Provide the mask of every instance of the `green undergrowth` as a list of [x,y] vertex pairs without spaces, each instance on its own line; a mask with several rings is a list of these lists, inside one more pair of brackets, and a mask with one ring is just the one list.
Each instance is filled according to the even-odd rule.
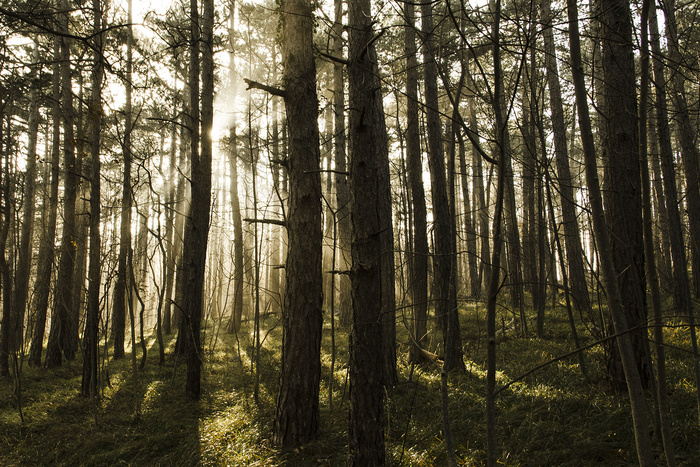
[[[265,320],[261,340],[258,401],[254,397],[255,374],[251,330],[245,326],[238,339],[210,325],[205,329],[202,398],[197,402],[188,401],[184,392],[185,363],[172,354],[175,338],[168,335],[166,364],[158,366],[158,348],[153,335],[148,340],[148,360],[134,381],[130,358],[103,361],[101,397],[97,403],[79,395],[82,368],[80,358],[55,370],[22,367],[22,400],[24,423],[20,419],[12,378],[0,379],[0,465],[99,465],[170,466],[208,465],[253,466],[282,465],[290,466],[345,465],[347,453],[348,389],[347,372],[347,333],[338,330],[335,368],[331,379],[330,328],[323,328],[320,434],[313,441],[292,449],[279,449],[271,442],[281,343],[281,325],[273,315]],[[605,362],[602,348],[596,345],[584,353],[589,378],[583,377],[577,356],[568,357],[541,368],[499,393],[497,440],[499,463],[511,466],[540,466],[637,465],[626,394],[612,393],[604,377]],[[434,365],[412,365],[407,361],[408,337],[402,320],[398,320],[398,385],[386,396],[385,427],[388,466],[446,466],[445,438],[440,391],[440,370]],[[462,309],[462,333],[467,373],[449,377],[449,422],[458,461],[463,465],[483,465],[485,461],[485,318],[483,309],[472,304]],[[524,338],[508,311],[499,316],[497,381],[500,388],[533,368],[574,349],[564,311],[551,309],[547,313],[545,336]],[[675,448],[679,465],[698,465],[700,436],[687,328],[680,326],[668,328],[669,389]],[[582,345],[594,340],[581,330]],[[655,449],[659,464],[664,462],[657,442]],[[431,350],[441,354],[437,337]]]

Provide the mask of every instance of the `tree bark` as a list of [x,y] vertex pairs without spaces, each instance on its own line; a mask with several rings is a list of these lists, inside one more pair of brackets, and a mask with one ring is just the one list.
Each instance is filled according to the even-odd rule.
[[406,67],[406,97],[407,101],[406,152],[407,165],[413,211],[413,242],[412,249],[413,255],[411,259],[412,282],[410,286],[413,304],[413,315],[412,332],[414,343],[411,348],[411,361],[418,362],[423,359],[423,353],[419,350],[424,347],[427,340],[428,278],[428,258],[429,252],[427,232],[427,214],[423,181],[423,165],[421,156],[418,103],[418,81],[419,77],[415,31],[415,15],[413,2],[408,1],[404,3],[406,24],[405,33],[405,48],[407,60]]
[[319,428],[320,347],[322,324],[322,238],[320,161],[316,75],[312,43],[313,21],[311,1],[307,0],[284,0],[281,5],[283,74],[284,93],[288,130],[289,213],[287,218],[288,250],[286,265],[286,286],[283,316],[283,341],[280,383],[276,407],[273,439],[276,445],[291,446],[305,443],[317,435]]
[[450,304],[449,296],[452,261],[452,252],[451,223],[446,181],[444,153],[442,143],[442,131],[439,113],[439,104],[437,84],[437,66],[435,53],[433,16],[431,3],[426,2],[421,4],[421,29],[423,41],[424,80],[426,107],[426,122],[428,141],[428,159],[431,178],[431,189],[433,209],[434,241],[433,271],[434,281],[435,312],[443,334],[443,344],[445,352],[445,365],[447,371],[465,371],[461,343],[454,337],[459,335],[458,318],[458,310]]
[[350,342],[350,356],[349,375],[350,381],[349,466],[384,465],[385,455],[383,424],[383,361],[386,342],[383,338],[382,311],[384,259],[382,234],[384,213],[380,205],[383,194],[382,180],[387,148],[385,139],[381,89],[378,84],[376,54],[373,43],[375,36],[372,25],[372,12],[369,0],[348,0],[349,48],[348,82],[349,88],[349,147],[351,166],[349,183],[352,196],[352,289],[353,315]]
[[19,249],[17,255],[17,264],[15,278],[15,288],[13,296],[12,311],[14,323],[13,336],[13,350],[18,351],[23,348],[24,326],[31,268],[35,205],[37,141],[39,121],[39,103],[37,74],[39,65],[38,60],[38,42],[36,42],[33,54],[30,90],[30,105],[27,131],[28,135],[27,153],[27,162],[25,174],[23,210],[22,214],[23,222],[20,237]]
[[[683,237],[683,229],[679,208],[680,201],[677,194],[674,160],[670,137],[665,87],[657,87],[657,125],[659,130],[660,158],[667,214],[669,222],[668,229],[671,247],[672,269],[674,284],[673,290],[674,304],[677,311],[688,320],[694,359],[693,366],[696,382],[696,394],[699,417],[700,415],[700,389],[697,385],[700,381],[700,365],[693,307],[688,274],[688,266]],[[700,216],[700,192],[698,188],[700,172],[698,165],[698,154],[691,131],[682,75],[677,68],[672,75],[671,80],[681,143],[681,152],[686,172],[688,217],[692,257],[697,258],[700,253],[700,220],[693,218],[694,214]],[[668,45],[671,60],[681,60],[675,41],[677,40],[673,0],[665,12],[669,37]],[[661,62],[658,30],[654,32],[654,27],[658,28],[656,21],[651,27],[655,58],[654,69],[657,86],[665,86],[663,67]],[[694,275],[700,274],[700,260],[692,264]],[[654,13],[652,22],[656,17]]]
[[67,36],[68,32],[68,0],[59,0],[59,23],[60,31],[67,35],[60,38],[61,62],[60,66],[61,84],[61,109],[63,121],[64,194],[63,230],[60,250],[61,254],[59,262],[53,311],[46,356],[46,366],[50,368],[62,365],[62,354],[68,359],[72,359],[70,348],[70,314],[73,309],[73,274],[75,266],[76,245],[75,241],[76,231],[76,218],[75,214],[77,191],[77,172],[74,141],[74,116],[70,59],[70,40]]
[[[646,355],[646,312],[642,214],[638,132],[637,123],[636,79],[631,34],[632,26],[628,0],[601,0],[602,15],[603,63],[604,76],[603,91],[606,103],[604,124],[608,135],[605,174],[605,208],[609,227],[611,231],[611,245],[627,322],[630,327],[636,329],[629,335],[633,343],[637,367],[643,386],[647,386],[650,380],[650,372]],[[610,346],[608,374],[614,388],[621,389],[625,388],[624,375],[617,346]]]
[[[338,226],[339,270],[349,271],[351,267],[351,232],[352,228],[350,215],[351,199],[348,185],[347,168],[345,118],[345,102],[343,64],[336,61],[333,65],[333,84],[334,136],[334,154],[335,166],[337,171],[335,180],[337,211],[336,215]],[[341,325],[348,327],[352,319],[351,282],[348,275],[343,274],[338,277],[339,287],[339,300],[340,306],[339,313]],[[343,18],[343,0],[334,0],[333,48],[333,55],[341,58],[343,54]]]
[[[83,370],[81,390],[83,396],[96,398],[98,394],[98,329],[100,316],[101,250],[100,223],[100,152],[102,113],[102,85],[104,73],[103,52],[102,20],[103,14],[101,0],[93,0],[92,4],[93,14],[93,41],[94,59],[91,81],[92,88],[88,111],[89,126],[88,131],[91,158],[90,195],[90,238],[88,280],[87,314],[83,342]],[[129,1],[129,16],[131,16],[131,1]]]
[[630,401],[639,465],[652,467],[655,463],[648,431],[649,417],[646,405],[646,400],[630,336],[627,332],[629,328],[624,311],[623,301],[618,282],[618,277],[613,260],[613,254],[606,223],[599,181],[592,128],[588,111],[588,104],[582,65],[577,6],[575,0],[567,0],[567,8],[569,19],[569,36],[573,78],[585,160],[586,178],[589,190],[589,197],[591,205],[594,234],[600,252],[599,259],[608,298],[608,305],[614,321],[615,332],[620,335],[617,339]]
[[131,243],[132,196],[131,177],[131,169],[132,153],[131,136],[133,128],[132,103],[132,95],[133,31],[131,15],[131,5],[133,0],[129,0],[127,35],[127,51],[125,89],[125,125],[123,147],[123,160],[122,197],[120,223],[119,252],[117,263],[117,275],[113,294],[112,315],[112,333],[115,359],[123,358],[126,320],[127,258]]
[[[679,50],[678,26],[676,20],[676,0],[669,0],[663,3],[666,28],[668,55],[668,63],[672,64],[670,80],[672,89],[671,98],[675,110],[674,115],[678,131],[678,138],[680,143],[681,157],[685,171],[686,194],[687,200],[689,234],[691,253],[691,264],[693,275],[693,288],[696,298],[700,296],[700,153],[696,144],[696,130],[694,131],[690,118],[690,113],[685,90],[685,75],[683,69],[685,61]],[[696,367],[697,365],[697,350],[693,349],[696,353]],[[694,324],[690,326],[694,329]]]
[[55,252],[54,244],[55,240],[58,207],[61,111],[60,106],[60,68],[58,59],[60,52],[59,38],[55,36],[54,41],[54,63],[52,67],[52,90],[53,98],[52,121],[52,142],[51,151],[49,196],[44,198],[45,208],[47,219],[42,234],[37,264],[37,275],[35,283],[35,297],[34,308],[36,312],[29,358],[29,364],[36,367],[40,366],[42,355],[50,290],[50,284]]
[[582,312],[590,313],[591,306],[585,274],[579,224],[577,219],[575,194],[572,178],[570,173],[569,158],[563,105],[552,23],[551,0],[543,0],[542,5],[542,18],[545,23],[544,36],[546,76],[550,99],[550,106],[552,114],[552,127],[554,135],[554,148],[557,170],[558,185],[561,200],[562,222],[564,229],[564,243],[568,268],[568,276],[571,286],[571,292],[576,308]]
[[[647,107],[649,87],[649,26],[651,26],[652,48],[655,54],[660,51],[656,7],[650,0],[643,0],[641,15],[641,47],[640,110],[638,119],[640,139],[640,164],[642,179],[642,198],[644,221],[644,245],[646,260],[647,283],[650,290],[654,322],[654,335],[656,358],[657,407],[663,448],[668,467],[676,466],[667,394],[665,352],[663,343],[664,337],[660,289],[654,247],[652,206],[647,143]],[[660,75],[656,79],[657,86],[664,87],[663,69],[659,66]],[[667,112],[664,92],[664,100],[657,110],[660,114]],[[665,127],[667,137],[668,121],[660,119],[660,125]],[[686,283],[688,296],[690,292],[686,274]],[[657,102],[661,96],[657,93]]]

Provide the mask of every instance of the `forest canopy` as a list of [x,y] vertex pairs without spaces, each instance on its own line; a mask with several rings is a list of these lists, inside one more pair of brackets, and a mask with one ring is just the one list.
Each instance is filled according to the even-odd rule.
[[405,2],[398,0],[208,0],[135,2],[131,0],[6,0],[0,7],[0,408],[1,465],[39,464],[424,465],[691,465],[700,454],[700,356],[695,318],[700,284],[700,3],[669,0],[518,0]]

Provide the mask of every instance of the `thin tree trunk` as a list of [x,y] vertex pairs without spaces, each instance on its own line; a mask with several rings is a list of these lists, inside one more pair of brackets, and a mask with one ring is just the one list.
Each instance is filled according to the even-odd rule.
[[487,357],[486,402],[487,446],[486,450],[488,467],[495,467],[497,458],[496,445],[496,410],[495,403],[496,373],[496,311],[498,294],[500,287],[500,275],[501,253],[503,246],[503,226],[504,202],[507,179],[506,172],[510,155],[505,144],[507,122],[504,117],[504,109],[502,96],[503,80],[501,62],[500,37],[501,0],[490,0],[489,9],[493,17],[492,36],[494,72],[494,93],[493,98],[495,121],[496,144],[498,148],[498,170],[495,207],[493,226],[493,250],[490,267],[491,271],[487,292]]
[[410,287],[413,304],[412,340],[415,341],[411,348],[411,361],[416,362],[422,361],[423,355],[419,348],[424,347],[427,340],[428,278],[428,259],[427,214],[423,181],[423,167],[421,156],[419,125],[418,96],[418,64],[416,54],[415,19],[414,6],[413,2],[404,2],[406,24],[405,33],[405,48],[407,60],[406,67],[406,96],[407,102],[406,153],[407,165],[413,211],[413,243],[412,247],[413,255],[410,259],[412,263],[412,279]]
[[[686,64],[684,58],[681,54],[679,48],[678,27],[676,19],[676,0],[668,0],[662,4],[664,9],[668,52],[668,63],[673,65],[669,67],[671,75],[669,79],[673,91],[671,97],[675,111],[674,118],[676,122],[682,162],[685,170],[685,176],[691,258],[691,264],[693,275],[693,288],[696,298],[700,296],[700,153],[697,146],[697,129],[694,129],[690,119],[690,111],[687,100],[685,88],[686,77],[683,68]],[[697,359],[697,350],[695,354]]]
[[20,243],[17,255],[17,264],[15,278],[15,288],[13,296],[12,311],[14,322],[13,351],[18,351],[23,348],[24,328],[26,306],[28,298],[29,282],[31,267],[35,205],[37,141],[39,121],[39,103],[37,74],[39,65],[38,60],[38,42],[35,42],[30,89],[30,105],[27,132],[28,133],[27,160],[25,175],[23,209],[22,215],[23,221],[20,237]]
[[113,294],[112,313],[112,331],[114,350],[114,359],[124,358],[124,346],[126,318],[127,260],[128,251],[131,247],[132,190],[131,185],[131,136],[133,123],[132,110],[132,75],[133,33],[131,14],[132,14],[132,0],[128,0],[127,53],[125,85],[125,125],[123,147],[123,157],[122,200],[121,204],[119,254],[117,262],[117,275]]
[[[60,249],[61,253],[59,262],[53,311],[46,356],[46,366],[50,368],[57,367],[62,364],[62,352],[67,358],[72,357],[68,344],[70,328],[70,314],[73,309],[73,292],[72,288],[76,249],[75,245],[76,225],[76,218],[75,214],[77,191],[77,172],[74,142],[74,117],[70,60],[70,39],[66,36],[62,36],[60,40],[61,50],[61,62],[60,66],[61,84],[61,108],[63,120],[64,193],[63,230]],[[69,9],[67,0],[59,0],[59,25],[61,32],[68,34],[68,13]]]
[[59,37],[54,37],[54,63],[52,67],[52,92],[54,102],[52,112],[52,137],[49,196],[43,200],[49,206],[45,209],[48,219],[43,228],[37,264],[37,275],[35,285],[35,297],[34,307],[36,311],[32,340],[30,350],[29,365],[37,367],[41,365],[41,361],[46,324],[51,278],[55,253],[54,245],[56,230],[58,206],[61,113],[60,104],[60,68],[58,59],[60,52]]
[[[676,64],[670,79],[673,90],[672,96],[674,104],[681,149],[681,155],[686,174],[686,191],[691,251],[691,263],[694,280],[695,295],[700,297],[700,155],[698,151],[690,120],[688,106],[685,94],[683,74],[681,68],[683,60],[678,48],[678,34],[675,13],[675,0],[670,0],[664,4],[668,48],[670,62]],[[694,360],[693,364],[695,377],[698,409],[698,414],[700,418],[700,354],[698,347],[694,311],[689,297],[683,297],[682,301],[688,305],[680,310],[686,313],[689,326]],[[678,275],[687,275],[686,261],[673,253],[674,240],[672,235],[681,235],[681,230],[673,232],[673,226],[669,225],[675,281],[683,279]],[[669,183],[676,180],[670,178],[664,173],[664,183],[666,199],[672,202],[668,197]],[[685,293],[685,285],[675,284],[679,290],[673,295],[678,295],[679,300]],[[665,164],[662,151],[661,165],[663,170]],[[668,215],[670,221],[672,214],[669,209]],[[679,254],[683,253],[682,246],[679,250]]]
[[102,19],[103,15],[101,0],[93,0],[92,5],[94,18],[93,31],[94,61],[92,71],[92,88],[88,111],[89,129],[89,138],[91,162],[90,189],[90,241],[89,256],[87,314],[84,336],[83,352],[84,356],[81,392],[84,397],[92,397],[94,401],[98,395],[97,385],[98,375],[98,330],[100,314],[101,253],[100,222],[100,153],[102,113],[102,83],[104,74],[103,57]]
[[[339,270],[349,271],[351,267],[351,232],[352,228],[350,214],[351,202],[348,184],[347,167],[345,117],[345,102],[343,68],[343,64],[339,62],[333,62],[333,84],[334,136],[334,156],[336,171],[336,193],[338,232],[339,262]],[[351,282],[348,275],[343,274],[338,277],[339,284],[340,324],[346,327],[350,325],[352,317],[351,296]],[[333,52],[336,57],[343,57],[343,0],[334,0],[333,48]]]
[[586,281],[579,227],[576,210],[576,202],[573,183],[570,172],[565,121],[553,31],[552,27],[551,0],[543,0],[542,5],[542,18],[546,25],[544,36],[546,75],[550,98],[550,106],[552,114],[552,127],[554,135],[554,149],[557,167],[558,190],[560,194],[564,231],[564,242],[568,271],[573,299],[576,308],[581,312],[590,313],[591,305]]
[[426,107],[426,122],[428,141],[428,158],[431,177],[431,189],[433,209],[434,251],[433,261],[434,281],[435,312],[443,334],[443,343],[445,354],[445,363],[447,371],[465,371],[460,339],[449,338],[458,335],[459,330],[453,326],[458,323],[458,318],[450,315],[459,313],[457,309],[450,306],[449,293],[452,262],[452,245],[448,196],[441,128],[437,82],[437,66],[435,53],[433,16],[431,3],[426,2],[421,4],[421,30],[423,37],[424,80]]
[[[658,412],[662,443],[667,465],[672,467],[676,465],[673,443],[667,392],[662,310],[661,305],[661,297],[655,256],[654,239],[652,230],[653,224],[651,193],[647,144],[647,118],[646,105],[648,101],[649,81],[649,35],[648,31],[651,19],[652,50],[657,54],[659,47],[659,38],[655,4],[650,0],[643,0],[641,15],[641,57],[640,110],[638,119],[640,139],[640,164],[642,179],[642,200],[644,220],[644,250],[645,248],[647,281],[650,291],[654,321],[654,336],[656,356]],[[667,113],[664,92],[664,102],[658,101],[661,96],[657,94],[657,104],[661,104],[658,109],[659,114]],[[656,86],[665,86],[663,79],[663,69],[659,66],[660,75],[656,77]],[[660,125],[667,127],[669,121],[659,119]],[[689,286],[686,275],[687,294],[690,294]]]

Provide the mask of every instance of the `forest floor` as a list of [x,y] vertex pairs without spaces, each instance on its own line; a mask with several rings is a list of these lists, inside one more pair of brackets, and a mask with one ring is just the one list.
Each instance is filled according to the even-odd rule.
[[[168,335],[166,363],[158,366],[158,348],[154,335],[147,339],[149,351],[145,367],[133,379],[131,355],[119,360],[105,359],[103,376],[109,374],[98,403],[80,396],[81,358],[53,370],[23,367],[21,374],[22,422],[12,378],[0,379],[0,465],[97,465],[172,466],[209,465],[252,466],[283,465],[292,466],[345,465],[347,450],[348,391],[347,380],[347,333],[336,332],[337,352],[332,391],[332,407],[329,403],[331,353],[330,327],[324,328],[321,400],[321,433],[314,441],[295,449],[281,450],[271,443],[281,341],[281,323],[273,315],[264,321],[260,356],[258,401],[254,400],[255,371],[251,369],[251,334],[245,326],[239,340],[211,324],[207,329],[201,401],[189,402],[184,395],[185,364],[172,355],[175,338]],[[583,377],[576,356],[568,357],[536,371],[498,394],[498,459],[502,465],[538,466],[637,465],[627,395],[613,393],[604,379],[605,362],[601,346],[595,346],[583,353],[590,378]],[[399,322],[398,368],[400,381],[386,399],[385,426],[388,466],[446,465],[439,371],[435,366],[412,366],[407,363],[406,328]],[[483,308],[470,305],[463,310],[462,334],[467,374],[449,376],[450,425],[458,461],[464,465],[482,465],[485,461],[485,324]],[[666,334],[668,344],[668,379],[675,448],[679,465],[700,465],[700,432],[687,327],[671,327]],[[573,346],[564,310],[548,310],[545,338],[521,338],[499,317],[498,384],[503,385],[539,365],[572,350]],[[655,449],[659,464],[665,463],[657,443]]]

